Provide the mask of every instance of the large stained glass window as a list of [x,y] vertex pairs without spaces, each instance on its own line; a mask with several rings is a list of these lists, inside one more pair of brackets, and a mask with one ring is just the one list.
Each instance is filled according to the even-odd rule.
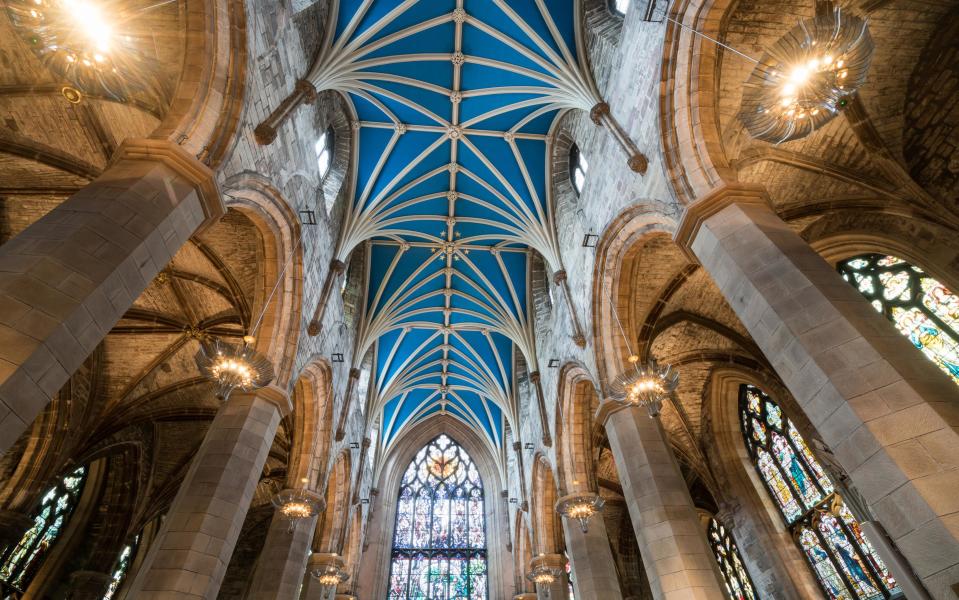
[[722,573],[728,596],[733,600],[757,600],[752,582],[743,564],[737,547],[729,531],[717,519],[711,518],[708,533],[709,542]]
[[866,254],[840,262],[837,267],[841,275],[852,284],[921,351],[959,384],[959,297],[920,269],[896,257],[879,254]]
[[487,600],[487,560],[483,486],[477,469],[468,454],[446,435],[441,435],[420,450],[405,472],[399,493],[393,547],[388,600]]
[[20,541],[15,545],[11,544],[0,551],[0,579],[19,590],[25,590],[38,571],[50,549],[68,522],[81,492],[86,474],[86,467],[79,467],[64,477],[42,497],[40,506],[35,515],[33,526],[25,532]]
[[767,489],[830,600],[861,600],[886,598],[899,591],[898,585],[861,531],[858,521],[850,511],[795,426],[763,391],[749,384],[740,387],[740,418],[746,446]]

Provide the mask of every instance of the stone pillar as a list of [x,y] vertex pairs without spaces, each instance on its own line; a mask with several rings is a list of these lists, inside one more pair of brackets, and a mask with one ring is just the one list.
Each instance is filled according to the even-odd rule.
[[555,569],[560,573],[552,584],[548,586],[537,584],[535,597],[541,600],[569,600],[569,581],[565,571],[566,561],[565,557],[560,554],[541,554],[531,559],[527,572],[540,565],[545,565]]
[[[310,551],[317,519],[316,515],[309,518],[296,520],[292,525],[288,518],[276,510],[272,518],[265,542],[256,565],[248,599],[253,600],[292,600],[296,598],[307,569],[307,561]],[[311,494],[321,506],[325,505],[324,499],[316,494]]]
[[325,590],[316,578],[312,574],[332,565],[342,569],[345,564],[342,557],[334,553],[314,553],[309,557],[307,575],[303,585],[303,589],[301,597],[302,600],[330,600],[330,598],[324,595]]
[[610,410],[607,403],[605,426],[619,472],[627,505],[653,596],[657,599],[696,598],[721,600],[725,596],[713,565],[715,560],[709,547],[688,489],[658,418],[650,418],[646,409],[637,406]]
[[692,252],[705,267],[758,346],[762,350],[851,481],[934,598],[954,598],[952,586],[959,582],[959,462],[956,451],[959,446],[959,392],[954,385],[772,210],[762,187],[725,186],[689,207],[676,234],[677,241]]
[[310,81],[301,79],[296,82],[294,89],[267,118],[254,129],[254,138],[259,145],[269,145],[276,139],[277,131],[301,104],[312,104],[317,98],[317,91],[315,87]]
[[94,571],[85,571],[75,571],[69,577],[70,591],[68,596],[70,600],[101,600],[112,578],[111,574]]
[[7,450],[67,381],[177,251],[199,228],[220,218],[225,211],[210,169],[178,146],[166,140],[127,139],[118,151],[114,163],[99,177],[0,248],[0,455]]
[[605,600],[623,600],[615,564],[602,514],[598,513],[589,521],[588,530],[585,534],[577,522],[564,518],[563,525],[566,544],[572,575],[574,590],[577,598],[601,598]]
[[210,599],[216,598],[281,418],[290,411],[289,398],[275,386],[249,393],[233,393],[219,410],[191,464],[159,532],[130,589],[127,597],[139,600]]

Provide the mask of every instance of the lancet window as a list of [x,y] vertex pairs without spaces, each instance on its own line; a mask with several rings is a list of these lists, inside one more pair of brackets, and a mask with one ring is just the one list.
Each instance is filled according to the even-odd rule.
[[711,518],[708,533],[709,542],[720,568],[729,598],[733,600],[757,600],[755,589],[742,561],[740,554],[731,534],[722,523],[713,518]]
[[134,539],[121,550],[111,574],[111,579],[107,589],[101,600],[111,600],[114,596],[126,577],[136,552],[139,540],[139,534]]

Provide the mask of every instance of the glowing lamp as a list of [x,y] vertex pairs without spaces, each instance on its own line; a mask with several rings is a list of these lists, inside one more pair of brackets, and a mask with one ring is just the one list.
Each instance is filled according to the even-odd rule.
[[577,521],[583,533],[588,532],[588,523],[591,518],[603,510],[605,503],[604,499],[596,494],[575,494],[560,498],[557,502],[555,508],[558,513],[565,518]]
[[654,361],[650,361],[642,365],[634,362],[634,368],[620,375],[611,386],[611,399],[624,404],[647,407],[651,417],[658,415],[663,401],[678,387],[679,374],[668,365],[661,367]]
[[215,395],[222,400],[226,400],[234,389],[250,391],[260,388],[270,383],[274,376],[272,365],[269,360],[255,351],[251,345],[245,343],[241,346],[230,344],[216,338],[203,342],[195,360],[202,374],[215,384]]

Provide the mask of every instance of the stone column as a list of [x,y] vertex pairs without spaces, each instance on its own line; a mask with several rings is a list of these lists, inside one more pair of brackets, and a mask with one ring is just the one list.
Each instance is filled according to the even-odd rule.
[[954,598],[952,588],[959,580],[959,462],[956,451],[959,446],[959,390],[797,234],[771,210],[763,188],[740,186],[723,187],[688,208],[675,238],[702,263],[761,350],[769,360],[855,487],[934,598]]
[[722,600],[724,595],[713,564],[715,560],[709,548],[690,494],[658,418],[651,418],[645,408],[631,407],[610,410],[611,404],[604,405],[606,414],[604,422],[621,480],[627,505],[654,599],[696,598]]
[[[292,525],[288,518],[276,510],[272,518],[265,542],[256,565],[248,597],[252,600],[294,600],[297,596],[305,573],[317,519],[316,515],[309,518],[296,520]],[[325,505],[324,499],[316,494],[310,494],[321,506]]]
[[345,564],[342,557],[334,553],[314,553],[309,557],[308,564],[308,571],[303,585],[302,600],[329,600],[329,598],[324,596],[324,591],[323,587],[312,573],[316,571],[319,571],[328,566],[334,565],[342,569]]
[[168,140],[127,139],[121,147],[112,165],[95,181],[69,198],[0,248],[0,455],[8,449],[67,381],[177,251],[200,228],[219,219],[225,210],[209,168]]
[[550,431],[549,422],[541,380],[541,376],[538,370],[529,373],[529,378],[534,387],[540,418],[542,436],[541,440],[544,446],[550,447],[552,443]]
[[216,598],[281,418],[290,412],[287,394],[277,388],[269,387],[250,393],[233,393],[219,410],[194,458],[157,536],[128,593],[128,597],[139,600],[210,599]]
[[564,556],[560,554],[541,554],[532,558],[528,567],[527,572],[531,571],[535,567],[544,564],[559,571],[560,573],[552,584],[548,586],[537,584],[535,597],[541,600],[569,600],[569,582],[565,570],[566,560]]
[[556,271],[553,275],[553,282],[560,289],[560,294],[566,305],[571,322],[572,336],[575,344],[580,347],[585,347],[586,341],[575,308],[569,286],[567,271],[564,269]]
[[94,571],[87,571],[75,571],[69,576],[70,592],[68,597],[72,600],[101,600],[112,578],[111,574]]
[[571,570],[574,589],[577,598],[601,598],[605,600],[623,600],[615,564],[602,514],[597,514],[589,521],[588,530],[585,534],[577,522],[564,518],[563,523],[564,533]]
[[308,327],[308,335],[313,336],[318,335],[322,329],[322,322],[333,290],[336,282],[345,271],[347,265],[343,261],[334,258],[331,262],[322,288],[320,298],[317,305]]
[[353,395],[361,373],[359,368],[352,367],[349,372],[348,380],[344,396],[343,404],[338,418],[337,425],[334,436],[335,441],[341,441],[345,438],[347,420],[348,420]]

